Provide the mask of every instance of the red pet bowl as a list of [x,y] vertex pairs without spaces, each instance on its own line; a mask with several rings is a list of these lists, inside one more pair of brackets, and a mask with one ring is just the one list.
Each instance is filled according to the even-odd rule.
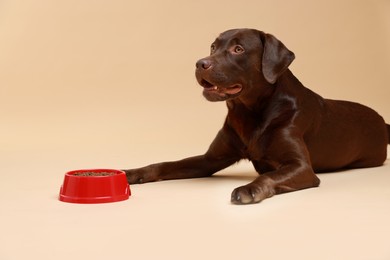
[[60,190],[59,200],[64,202],[77,203],[100,203],[115,202],[125,200],[127,200],[131,194],[130,188],[128,184],[125,172],[119,170],[107,169],[84,169],[82,170],[76,170],[68,172],[65,175],[63,184]]

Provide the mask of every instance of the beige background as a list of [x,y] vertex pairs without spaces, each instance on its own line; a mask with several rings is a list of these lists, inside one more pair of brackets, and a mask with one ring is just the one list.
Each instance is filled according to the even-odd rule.
[[[204,152],[222,124],[226,111],[224,103],[208,103],[202,96],[194,76],[195,62],[208,54],[210,42],[225,29],[244,27],[256,28],[273,34],[297,55],[290,69],[308,87],[325,97],[357,101],[374,108],[390,123],[390,1],[338,0],[304,1],[261,0],[245,1],[104,1],[2,0],[0,5],[0,170],[2,177],[0,184],[0,259],[80,259],[83,254],[98,259],[132,257],[136,259],[188,259],[192,257],[199,259],[232,259],[244,256],[273,258],[277,253],[295,259],[389,259],[390,255],[385,239],[389,240],[390,195],[387,187],[389,166],[359,171],[355,174],[322,175],[322,188],[280,196],[254,206],[238,207],[229,204],[230,193],[233,188],[251,180],[254,171],[245,163],[225,172],[219,179],[175,181],[134,186],[131,200],[120,203],[87,206],[59,203],[56,198],[65,171],[80,168],[108,167],[113,168],[136,167],[153,162],[178,159]],[[84,247],[88,243],[109,243],[95,251]],[[243,172],[243,177],[223,178],[224,174]],[[78,243],[71,250],[64,247],[71,239]],[[351,193],[345,192],[344,185],[348,181]],[[95,221],[100,216],[111,223]],[[311,248],[300,248],[302,240]],[[311,215],[303,214],[313,208]]]

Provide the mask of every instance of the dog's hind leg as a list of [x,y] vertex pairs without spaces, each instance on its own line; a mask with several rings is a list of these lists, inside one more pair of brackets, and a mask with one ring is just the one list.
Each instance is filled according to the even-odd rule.
[[390,125],[388,124],[386,124],[388,135],[388,144],[390,144]]

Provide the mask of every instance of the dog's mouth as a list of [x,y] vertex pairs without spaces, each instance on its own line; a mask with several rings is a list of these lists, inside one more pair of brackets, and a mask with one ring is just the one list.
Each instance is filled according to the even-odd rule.
[[221,86],[215,85],[204,79],[203,78],[200,82],[200,84],[203,88],[205,93],[213,93],[225,96],[228,95],[235,95],[241,92],[242,90],[242,85],[240,84],[234,84],[227,87],[223,87]]

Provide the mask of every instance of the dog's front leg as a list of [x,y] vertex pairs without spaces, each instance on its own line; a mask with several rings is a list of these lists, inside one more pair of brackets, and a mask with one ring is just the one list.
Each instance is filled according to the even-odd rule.
[[234,147],[229,144],[230,136],[228,132],[223,128],[218,134],[209,148],[207,152],[203,155],[196,156],[177,161],[157,163],[142,168],[125,170],[128,182],[131,184],[138,183],[144,183],[162,180],[179,179],[205,177],[210,176],[216,172],[227,167],[240,160],[241,158]]
[[297,164],[295,165],[288,165],[272,172],[266,173],[258,177],[252,182],[244,186],[236,188],[232,193],[231,202],[235,204],[244,204],[257,203],[276,194],[299,190],[318,186],[320,182],[318,178],[309,167]]
[[[282,136],[275,136],[277,141],[267,151],[267,159],[264,167],[256,167],[259,168],[267,169],[267,172],[260,172],[260,176],[258,177],[252,182],[246,185],[236,188],[232,193],[231,202],[235,204],[245,204],[256,203],[261,201],[276,194],[304,189],[319,186],[320,181],[312,169],[308,152],[305,144],[303,140],[299,138],[295,138],[292,136],[284,135]],[[269,166],[273,164],[273,169]]]
[[125,170],[128,182],[131,184],[138,183],[143,183],[164,180],[177,179],[194,178],[207,177],[212,175],[217,171],[222,169],[230,165],[236,161],[216,160],[207,157],[207,155],[200,155],[177,161],[157,163],[142,168]]

